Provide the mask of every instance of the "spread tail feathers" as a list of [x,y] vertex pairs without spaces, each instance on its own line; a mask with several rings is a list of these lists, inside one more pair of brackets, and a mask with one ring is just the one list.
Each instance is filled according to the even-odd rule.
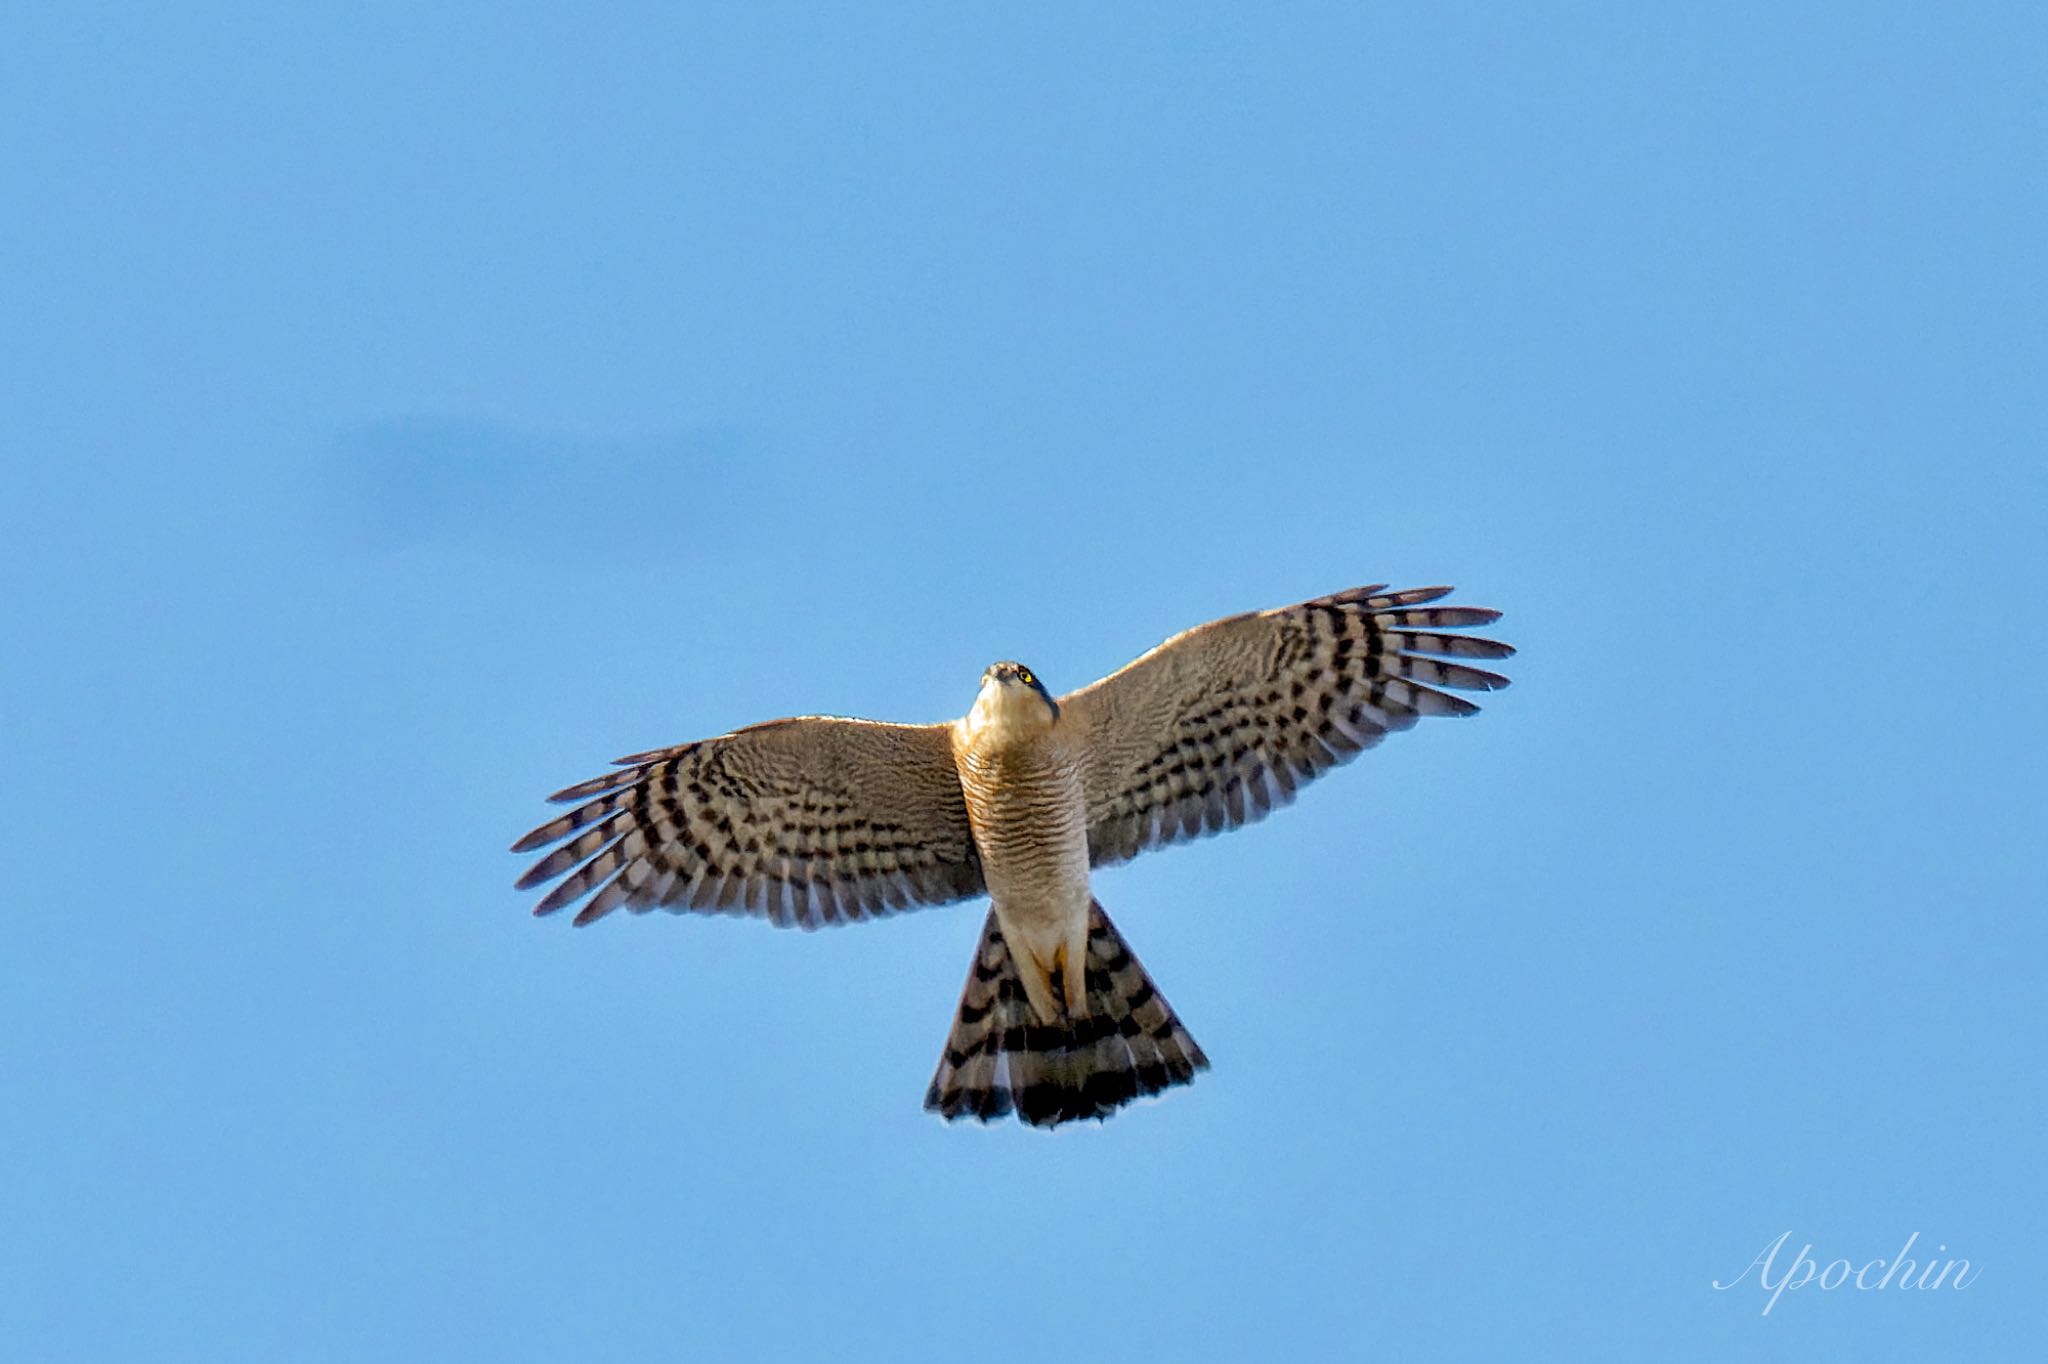
[[1090,910],[1085,982],[1086,1016],[1049,1024],[1039,1022],[1030,1006],[1014,960],[991,910],[969,974],[959,1011],[924,1103],[951,1120],[970,1116],[985,1121],[1015,1111],[1028,1125],[1049,1126],[1080,1118],[1105,1119],[1130,1100],[1188,1082],[1209,1063],[1099,905]]

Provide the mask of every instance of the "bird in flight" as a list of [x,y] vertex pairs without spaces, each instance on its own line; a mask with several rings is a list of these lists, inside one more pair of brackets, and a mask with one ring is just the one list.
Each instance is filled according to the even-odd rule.
[[1388,591],[1376,584],[1272,610],[1229,616],[1181,633],[1109,676],[1058,698],[1022,663],[991,665],[967,716],[944,724],[908,725],[819,715],[775,720],[713,738],[616,759],[617,770],[551,796],[575,807],[519,839],[515,853],[553,847],[517,881],[524,890],[561,878],[534,909],[545,916],[587,898],[573,920],[584,926],[617,909],[747,913],[806,929],[987,894],[992,903],[925,1106],[949,1119],[1017,1116],[1034,1127],[1108,1116],[1131,1101],[1189,1081],[1209,1062],[1089,890],[1091,869],[1251,822],[1293,799],[1300,786],[1425,716],[1468,716],[1479,708],[1446,690],[1498,690],[1508,679],[1459,660],[1509,658],[1511,645],[1448,631],[1494,623],[1499,611],[1438,603],[1450,587]]

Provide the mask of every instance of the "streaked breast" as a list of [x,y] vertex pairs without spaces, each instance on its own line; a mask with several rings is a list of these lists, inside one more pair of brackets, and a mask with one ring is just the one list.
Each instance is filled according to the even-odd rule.
[[1085,892],[1088,869],[1084,801],[1078,766],[1049,742],[1004,748],[976,743],[958,751],[963,794],[991,893],[999,901],[1042,897],[1064,901]]

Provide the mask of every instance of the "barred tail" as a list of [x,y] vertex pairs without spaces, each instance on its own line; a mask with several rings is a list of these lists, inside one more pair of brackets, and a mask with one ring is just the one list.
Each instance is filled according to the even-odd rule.
[[1047,1025],[1036,1020],[993,911],[989,915],[942,1058],[925,1099],[925,1107],[951,1120],[969,1116],[985,1121],[1014,1112],[1027,1124],[1045,1127],[1080,1118],[1105,1119],[1126,1103],[1189,1081],[1209,1063],[1099,905],[1091,903],[1085,984],[1086,1016]]

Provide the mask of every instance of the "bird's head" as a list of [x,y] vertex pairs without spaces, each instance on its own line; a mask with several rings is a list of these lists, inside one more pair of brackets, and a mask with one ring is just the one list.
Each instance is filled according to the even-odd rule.
[[1050,727],[1059,717],[1059,705],[1031,669],[1015,661],[1002,661],[992,665],[984,672],[970,718],[975,728],[991,726],[1022,734],[1038,732]]

